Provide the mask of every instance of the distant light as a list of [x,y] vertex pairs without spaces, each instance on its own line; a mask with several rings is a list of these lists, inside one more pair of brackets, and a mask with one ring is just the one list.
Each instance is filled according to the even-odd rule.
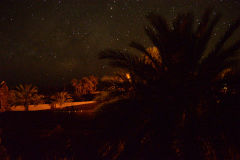
[[131,78],[131,77],[129,73],[126,73],[126,76],[129,81]]

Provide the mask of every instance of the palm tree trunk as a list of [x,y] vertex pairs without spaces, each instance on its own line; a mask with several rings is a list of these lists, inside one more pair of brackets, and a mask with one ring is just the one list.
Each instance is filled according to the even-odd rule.
[[25,107],[25,111],[29,111],[29,106],[25,104],[24,107]]

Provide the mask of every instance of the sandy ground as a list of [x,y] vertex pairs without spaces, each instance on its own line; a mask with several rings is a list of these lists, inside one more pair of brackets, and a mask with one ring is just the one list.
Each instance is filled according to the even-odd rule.
[[[91,106],[97,103],[94,101],[85,101],[83,102],[71,102],[65,103],[61,105],[57,104],[56,107],[56,109],[62,109],[68,107],[81,107],[83,111],[84,110],[88,109],[85,107]],[[39,104],[37,105],[29,105],[29,111],[36,111],[47,110],[51,109],[51,104]],[[25,110],[24,106],[20,105],[22,106],[16,106],[11,108],[12,111],[23,111]]]

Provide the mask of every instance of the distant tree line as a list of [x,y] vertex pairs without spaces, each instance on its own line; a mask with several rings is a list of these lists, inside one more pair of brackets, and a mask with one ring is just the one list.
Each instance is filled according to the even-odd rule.
[[31,84],[21,84],[15,87],[17,89],[9,90],[5,82],[0,91],[1,97],[1,111],[11,110],[12,105],[13,106],[22,105],[24,106],[26,111],[30,110],[29,109],[29,105],[43,104],[43,103],[47,102],[51,104],[53,110],[57,104],[61,105],[65,103],[66,102],[70,102],[74,101],[73,97],[77,100],[84,100],[83,96],[86,95],[91,94],[89,95],[94,94],[97,90],[98,79],[97,78],[93,76],[88,76],[90,77],[84,77],[80,80],[74,79],[72,81],[72,85],[74,90],[72,92],[68,93],[68,91],[63,91],[55,93],[55,94],[48,97],[41,94],[39,94],[39,91],[37,87]]

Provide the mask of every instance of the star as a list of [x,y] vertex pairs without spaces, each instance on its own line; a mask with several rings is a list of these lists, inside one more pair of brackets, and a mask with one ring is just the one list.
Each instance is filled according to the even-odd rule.
[[[179,12],[181,13],[191,11],[196,15],[195,20],[195,25],[200,24],[202,11],[208,6],[214,5],[214,15],[220,12],[223,14],[222,21],[217,26],[216,31],[212,36],[218,36],[222,34],[224,29],[228,28],[231,22],[238,17],[240,6],[239,0],[189,0],[173,0],[169,1],[165,0],[108,0],[104,1],[72,0],[40,0],[36,1],[24,0],[1,0],[0,7],[1,12],[0,17],[0,38],[1,42],[0,55],[3,60],[0,66],[0,68],[5,68],[5,72],[0,70],[0,74],[2,78],[10,81],[15,75],[19,75],[13,81],[18,82],[25,70],[22,66],[23,59],[25,66],[31,66],[28,71],[31,76],[28,81],[34,81],[39,73],[45,72],[49,72],[48,82],[52,80],[53,84],[57,77],[64,75],[66,81],[72,78],[73,75],[79,75],[92,73],[100,76],[107,74],[107,69],[99,73],[99,69],[103,66],[104,62],[98,59],[98,52],[108,48],[117,49],[128,47],[129,42],[136,41],[141,43],[146,46],[152,45],[144,31],[144,26],[149,24],[145,17],[149,12],[156,12],[166,18],[168,22],[176,17]],[[70,63],[72,59],[76,60],[76,63]],[[66,75],[69,71],[73,72],[67,76]],[[45,80],[44,73],[41,81]],[[70,69],[66,67],[72,64]],[[35,65],[31,64],[38,60]]]

